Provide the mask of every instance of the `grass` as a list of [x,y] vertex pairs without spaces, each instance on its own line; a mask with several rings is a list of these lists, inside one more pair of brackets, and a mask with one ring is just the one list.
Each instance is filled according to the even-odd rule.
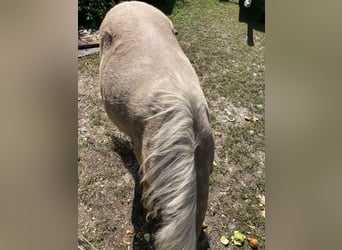
[[101,120],[103,120],[101,116],[101,113],[97,112],[99,113],[92,114],[90,119],[91,119],[92,124],[95,126],[99,126],[103,125],[103,121]]
[[[250,232],[259,238],[261,249],[265,244],[265,230],[264,219],[260,214],[261,208],[256,198],[256,194],[265,192],[265,181],[264,166],[256,156],[260,152],[264,152],[265,145],[264,114],[265,80],[265,68],[264,55],[265,37],[263,33],[254,32],[256,44],[253,48],[246,45],[246,25],[238,22],[238,10],[237,1],[223,2],[210,0],[206,1],[194,0],[180,3],[170,17],[179,33],[178,38],[183,49],[192,63],[199,77],[211,111],[211,118],[215,132],[219,133],[221,138],[216,138],[220,145],[216,145],[216,162],[210,182],[211,188],[211,193],[228,187],[230,191],[227,195],[219,198],[219,202],[223,204],[220,208],[220,214],[227,214],[230,220],[237,221],[236,229],[245,233]],[[225,109],[228,102],[238,108],[246,108],[252,116],[259,116],[258,121],[252,121],[241,124],[223,124],[218,117],[221,110]],[[260,177],[255,174],[262,169]],[[230,171],[230,166],[234,166],[235,171]],[[251,232],[250,225],[254,228]],[[222,246],[216,245],[215,249]],[[241,180],[245,182],[242,186]]]
[[78,193],[79,197],[79,201],[86,205],[87,206],[91,206],[92,204],[92,199],[95,194],[93,193],[95,192],[89,192],[89,189],[90,191],[92,186],[96,181],[97,180],[93,177],[87,177],[82,183],[79,188],[79,192]]
[[[255,47],[249,47],[246,43],[247,26],[238,22],[238,9],[237,0],[228,1],[210,0],[185,0],[176,2],[172,13],[169,17],[178,31],[178,39],[181,46],[196,70],[209,105],[211,122],[215,133],[215,164],[210,180],[210,193],[206,223],[209,227],[205,230],[209,236],[211,249],[249,249],[247,245],[239,248],[230,245],[226,248],[219,242],[222,235],[231,236],[235,229],[249,236],[257,238],[260,243],[259,249],[265,249],[265,218],[261,215],[265,207],[260,202],[258,195],[265,195],[265,130],[264,126],[265,78],[265,34],[254,31]],[[124,211],[120,215],[121,209],[115,210],[117,206],[106,204],[107,200],[97,201],[99,194],[102,190],[96,190],[96,183],[99,175],[97,171],[101,171],[103,178],[114,181],[107,191],[115,196],[116,205],[122,203],[127,208],[127,197],[131,196],[132,191],[120,183],[127,170],[116,162],[113,166],[109,166],[109,162],[115,162],[109,158],[111,154],[104,154],[98,153],[112,150],[116,145],[103,145],[94,140],[95,145],[81,141],[79,147],[80,154],[79,169],[87,173],[86,177],[80,179],[79,190],[79,196],[81,201],[100,213],[104,213],[102,208],[108,206],[112,217],[106,219],[106,225],[99,224],[102,229],[93,234],[87,229],[85,235],[95,243],[101,249],[128,249],[120,245],[111,245],[125,237],[125,233],[120,234],[122,224],[129,230],[129,223],[125,224],[120,222],[120,216],[130,220],[130,214]],[[90,103],[93,107],[89,114],[81,114],[79,119],[85,119],[93,131],[104,130],[102,137],[112,142],[112,138],[118,137],[127,138],[118,133],[108,119],[97,96],[82,96],[83,100]],[[94,54],[79,59],[79,74],[87,86],[95,86],[99,89],[97,84],[99,60],[99,54]],[[116,228],[115,235],[105,231],[105,228]],[[92,163],[93,159],[100,156],[105,158],[98,163]],[[229,121],[226,110],[230,112],[235,121]],[[244,115],[252,117],[246,120]]]

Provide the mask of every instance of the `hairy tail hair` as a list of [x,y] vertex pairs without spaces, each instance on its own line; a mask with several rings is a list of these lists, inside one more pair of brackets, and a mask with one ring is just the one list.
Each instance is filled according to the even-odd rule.
[[194,162],[194,153],[197,145],[193,128],[193,116],[191,110],[191,105],[188,99],[182,95],[168,92],[161,95],[158,99],[165,106],[164,110],[147,119],[152,121],[161,117],[162,122],[157,131],[149,138],[148,142],[149,154],[143,162],[142,166],[145,171],[142,181],[148,184],[143,194],[143,202],[145,207],[149,212],[148,217],[153,217],[161,216],[162,223],[161,227],[155,236],[155,244],[157,249],[178,250],[191,250],[196,249],[197,240],[196,233],[196,211],[197,207],[196,174]]

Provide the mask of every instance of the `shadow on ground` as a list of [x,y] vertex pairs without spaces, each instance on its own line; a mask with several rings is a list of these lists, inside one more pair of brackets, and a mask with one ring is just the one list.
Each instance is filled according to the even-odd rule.
[[[135,184],[131,218],[131,222],[133,226],[136,233],[133,238],[133,250],[146,250],[155,249],[154,244],[154,240],[152,236],[148,242],[143,235],[147,233],[153,235],[157,230],[160,224],[160,220],[156,219],[147,222],[144,217],[143,207],[141,202],[142,194],[142,188],[140,183],[141,179],[141,175],[139,171],[139,164],[134,154],[133,148],[131,143],[124,139],[113,136],[111,136],[112,143],[112,147],[113,151],[117,153],[120,157],[123,162],[125,167],[129,172],[132,176]],[[198,250],[207,250],[210,246],[209,242],[208,237],[202,229],[199,239],[198,244]]]

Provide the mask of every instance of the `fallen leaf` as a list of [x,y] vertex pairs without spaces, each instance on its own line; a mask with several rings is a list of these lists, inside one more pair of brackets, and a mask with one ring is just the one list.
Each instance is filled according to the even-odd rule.
[[134,232],[130,230],[126,230],[126,234],[132,235],[133,233],[134,235]]
[[142,232],[137,232],[135,236],[137,238],[140,240],[141,240],[145,237],[144,236]]
[[234,245],[239,246],[241,246],[244,242],[245,238],[246,238],[244,234],[243,234],[238,231],[234,231],[234,235],[232,236],[231,237],[232,240]]
[[224,236],[221,236],[220,241],[223,245],[227,246],[229,244],[229,240]]
[[150,235],[151,234],[148,233],[144,234],[144,237],[145,241],[149,242],[150,240]]
[[250,116],[246,116],[248,115],[244,116],[244,119],[247,121],[251,121],[252,117]]
[[265,210],[262,210],[261,213],[262,217],[266,218],[265,217]]
[[258,247],[259,243],[257,239],[253,238],[247,238],[247,239],[249,242],[250,247],[253,249],[259,248]]
[[123,238],[123,243],[126,245],[130,245],[131,243],[129,239],[125,238]]
[[233,117],[228,116],[227,119],[229,122],[234,122],[236,119]]

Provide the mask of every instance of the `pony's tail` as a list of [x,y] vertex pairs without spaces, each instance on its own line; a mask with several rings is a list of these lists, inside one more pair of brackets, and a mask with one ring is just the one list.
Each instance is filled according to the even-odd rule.
[[142,164],[144,170],[144,176],[142,180],[145,189],[143,195],[143,202],[145,207],[149,212],[148,217],[161,217],[162,223],[160,228],[155,235],[155,245],[157,249],[170,250],[192,250],[196,249],[197,240],[196,233],[197,186],[196,183],[196,174],[194,162],[194,153],[197,145],[193,128],[193,116],[191,110],[191,105],[187,99],[177,95],[169,94],[163,96],[165,109],[148,119],[153,123],[158,119],[161,124],[158,130],[149,138],[146,144],[149,152],[147,157]]

